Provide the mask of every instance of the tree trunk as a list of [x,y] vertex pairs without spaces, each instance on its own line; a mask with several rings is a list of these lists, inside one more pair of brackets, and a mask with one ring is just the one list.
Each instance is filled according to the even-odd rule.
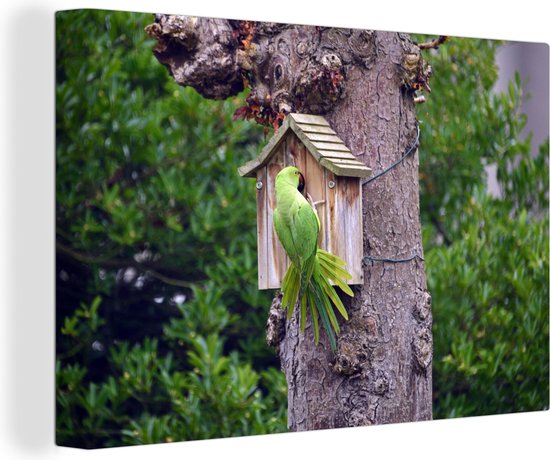
[[[147,31],[158,40],[155,54],[180,84],[193,86],[206,97],[224,98],[237,93],[248,83],[251,89],[246,106],[239,112],[241,116],[276,126],[289,111],[324,115],[357,158],[372,168],[374,176],[399,159],[415,141],[417,125],[413,96],[415,91],[426,87],[430,72],[417,47],[406,34],[301,26],[158,15]],[[419,211],[418,156],[413,154],[382,176],[363,186],[363,228],[356,228],[364,236],[364,285],[354,287],[355,297],[346,304],[350,318],[341,325],[337,354],[333,353],[323,333],[319,346],[315,346],[311,324],[301,335],[295,315],[273,341],[278,346],[282,368],[288,381],[288,426],[293,431],[366,425],[431,419],[431,360],[432,356],[431,299],[426,289]],[[270,318],[285,318],[277,310],[280,297],[275,297]]]

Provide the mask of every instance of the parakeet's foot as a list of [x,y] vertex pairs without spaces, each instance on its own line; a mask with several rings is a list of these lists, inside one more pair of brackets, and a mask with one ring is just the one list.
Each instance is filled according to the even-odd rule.
[[313,201],[313,199],[309,193],[307,195],[307,199],[311,206],[316,210],[317,206],[325,203],[325,200]]

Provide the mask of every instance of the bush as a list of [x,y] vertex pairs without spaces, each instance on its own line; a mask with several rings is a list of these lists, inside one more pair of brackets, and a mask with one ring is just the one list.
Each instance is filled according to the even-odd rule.
[[[527,118],[519,110],[523,95],[518,74],[505,93],[495,94],[491,91],[498,75],[493,56],[500,43],[488,40],[452,38],[428,57],[434,69],[432,91],[428,103],[419,110],[422,122],[421,147],[421,203],[428,286],[433,298],[434,359],[433,364],[434,418],[440,418],[547,409],[549,384],[548,318],[548,141],[543,145],[537,155],[532,155],[530,136],[520,137]],[[501,192],[499,198],[488,194],[484,167],[488,164],[496,164]]]
[[286,430],[286,384],[273,351],[267,348],[263,332],[271,297],[257,290],[255,207],[254,183],[239,177],[236,168],[256,154],[263,141],[262,128],[231,120],[234,109],[243,104],[243,97],[223,102],[206,101],[192,90],[178,87],[151,54],[154,43],[145,36],[143,28],[153,20],[152,15],[97,11],[70,11],[57,15],[57,151],[56,155],[57,311],[57,443],[86,448],[280,432]]
[[532,220],[524,209],[514,218],[510,220],[508,207],[500,206],[484,193],[474,193],[463,212],[470,225],[465,229],[461,238],[448,247],[440,247],[430,250],[426,259],[434,307],[434,417],[453,417],[548,409],[548,297],[548,219]]

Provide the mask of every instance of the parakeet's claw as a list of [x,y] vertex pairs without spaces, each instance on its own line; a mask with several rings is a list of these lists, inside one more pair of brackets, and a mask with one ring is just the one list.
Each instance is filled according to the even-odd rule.
[[313,201],[313,199],[309,193],[307,193],[307,199],[311,206],[316,210],[317,206],[325,203],[325,200]]

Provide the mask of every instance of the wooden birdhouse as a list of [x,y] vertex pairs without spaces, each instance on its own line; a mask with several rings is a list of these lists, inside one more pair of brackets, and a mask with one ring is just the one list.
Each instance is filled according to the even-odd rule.
[[289,165],[296,166],[305,177],[305,196],[310,195],[314,202],[319,202],[316,206],[320,221],[319,246],[343,259],[352,278],[348,284],[363,284],[362,260],[363,256],[363,240],[361,179],[370,175],[372,170],[357,160],[350,150],[331,128],[325,118],[318,115],[288,114],[283,124],[262,151],[259,156],[239,168],[240,176],[256,178],[257,200],[258,269],[258,289],[272,289],[280,287],[289,263],[288,258],[276,235],[273,223],[273,212],[276,207],[275,178],[279,171]]

